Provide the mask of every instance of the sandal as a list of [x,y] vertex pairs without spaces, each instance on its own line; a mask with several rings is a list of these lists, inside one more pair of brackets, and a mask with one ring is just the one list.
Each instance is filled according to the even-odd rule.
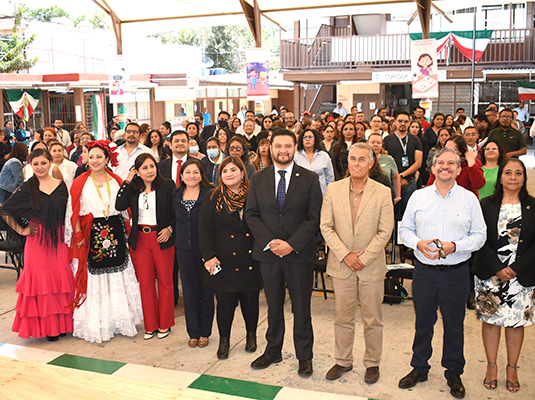
[[166,331],[162,331],[158,330],[158,336],[157,334],[158,339],[163,339],[170,335],[171,329],[172,328],[168,328]]
[[[507,379],[506,382],[506,389],[512,393],[516,393],[519,391],[520,387],[519,381],[513,382]],[[514,372],[515,371],[520,367],[516,365],[507,364],[507,367],[511,368]]]
[[144,340],[149,340],[153,338],[155,334],[155,331],[151,332],[145,331],[144,336]]
[[194,338],[190,338],[188,342],[188,346],[194,348],[192,347],[196,347],[198,344],[198,339]]
[[209,343],[209,338],[205,337],[200,337],[198,341],[198,346],[202,348],[202,347],[206,347]]
[[[497,379],[489,380],[485,377],[483,383],[484,387],[488,390],[495,390],[497,386]],[[492,362],[487,364],[487,367],[496,368],[496,362]]]

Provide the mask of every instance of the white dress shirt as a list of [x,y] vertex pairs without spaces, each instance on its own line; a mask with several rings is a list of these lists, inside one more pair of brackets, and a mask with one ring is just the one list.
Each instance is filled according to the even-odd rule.
[[124,180],[126,179],[130,170],[134,165],[135,160],[140,154],[147,153],[152,154],[151,149],[141,144],[139,144],[129,155],[126,149],[126,143],[117,148],[118,155],[117,159],[119,164],[117,167],[112,168],[114,173],[118,175]]
[[[289,192],[288,191],[289,186],[294,164],[294,162],[292,162],[288,167],[283,170],[286,171],[285,178],[286,184],[285,193]],[[278,168],[274,163],[275,177],[275,199],[277,196],[277,191],[279,183],[281,176],[279,172],[279,171],[283,169]]]
[[[439,193],[435,181],[432,185],[416,191],[411,195],[399,229],[399,233],[403,243],[414,250],[414,255],[421,263],[431,265],[455,265],[468,260],[472,253],[480,249],[485,243],[487,230],[479,201],[474,194],[455,183],[445,198]],[[435,239],[455,243],[456,247],[455,252],[450,254],[444,259],[429,260],[417,247],[418,242],[422,240],[432,240]]]
[[138,220],[138,225],[157,226],[156,211],[156,191],[152,191],[149,193],[143,192],[139,194],[138,207],[139,211]]

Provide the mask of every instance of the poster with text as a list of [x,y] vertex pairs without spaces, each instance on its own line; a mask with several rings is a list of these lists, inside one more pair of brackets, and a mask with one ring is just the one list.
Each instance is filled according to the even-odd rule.
[[412,98],[438,98],[439,93],[438,74],[438,68],[436,54],[436,39],[427,39],[423,40],[411,40],[411,62],[412,84]]
[[264,49],[251,49],[247,51],[247,61],[246,65],[247,79],[247,100],[265,100],[270,98],[269,93],[269,52]]

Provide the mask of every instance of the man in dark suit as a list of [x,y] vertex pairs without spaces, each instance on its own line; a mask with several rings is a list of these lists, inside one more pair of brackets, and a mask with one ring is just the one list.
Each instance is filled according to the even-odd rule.
[[206,140],[214,135],[219,128],[228,128],[229,125],[230,115],[227,111],[220,111],[218,115],[218,119],[216,124],[209,125],[205,125],[200,135],[202,139]]
[[271,140],[271,149],[274,165],[256,173],[252,177],[246,206],[245,217],[255,239],[253,253],[253,258],[259,261],[268,307],[268,329],[266,334],[267,344],[264,354],[250,365],[255,369],[262,369],[282,360],[281,355],[285,329],[284,318],[285,282],[289,290],[294,318],[294,340],[296,355],[299,361],[299,376],[309,377],[313,373],[312,362],[313,332],[312,328],[310,304],[313,281],[313,264],[315,257],[315,236],[318,231],[322,194],[317,174],[295,164],[293,160],[296,149],[296,138],[292,132],[284,129],[278,129],[273,134]]
[[[158,169],[161,175],[166,179],[172,179],[175,183],[176,188],[180,185],[180,170],[182,165],[186,162],[189,157],[188,153],[189,147],[189,141],[187,133],[184,131],[179,130],[172,132],[170,148],[172,152],[172,156],[158,163]],[[177,303],[179,298],[178,281],[178,273],[179,267],[175,257],[173,276],[174,292],[175,306]]]

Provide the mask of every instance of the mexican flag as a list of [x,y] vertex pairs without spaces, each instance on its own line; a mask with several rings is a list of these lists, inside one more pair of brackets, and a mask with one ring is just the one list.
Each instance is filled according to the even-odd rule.
[[38,106],[41,90],[9,90],[5,90],[9,103],[15,114],[22,118],[26,121],[28,121],[34,110]]
[[520,101],[524,101],[535,100],[535,82],[526,82],[518,81],[517,83],[519,98]]
[[[473,31],[452,31],[450,32],[434,32],[430,33],[430,38],[435,38],[437,41],[437,54],[441,52],[443,48],[447,45],[449,39],[451,39],[454,44],[463,55],[472,61],[473,37]],[[483,30],[481,31],[476,31],[475,50],[475,62],[478,63],[490,41],[493,31],[494,30]],[[422,40],[422,33],[412,33],[410,36],[412,40]]]
[[107,140],[107,136],[106,127],[104,119],[104,108],[103,95],[102,94],[98,95],[92,95],[92,106],[93,124],[94,134],[95,140]]

